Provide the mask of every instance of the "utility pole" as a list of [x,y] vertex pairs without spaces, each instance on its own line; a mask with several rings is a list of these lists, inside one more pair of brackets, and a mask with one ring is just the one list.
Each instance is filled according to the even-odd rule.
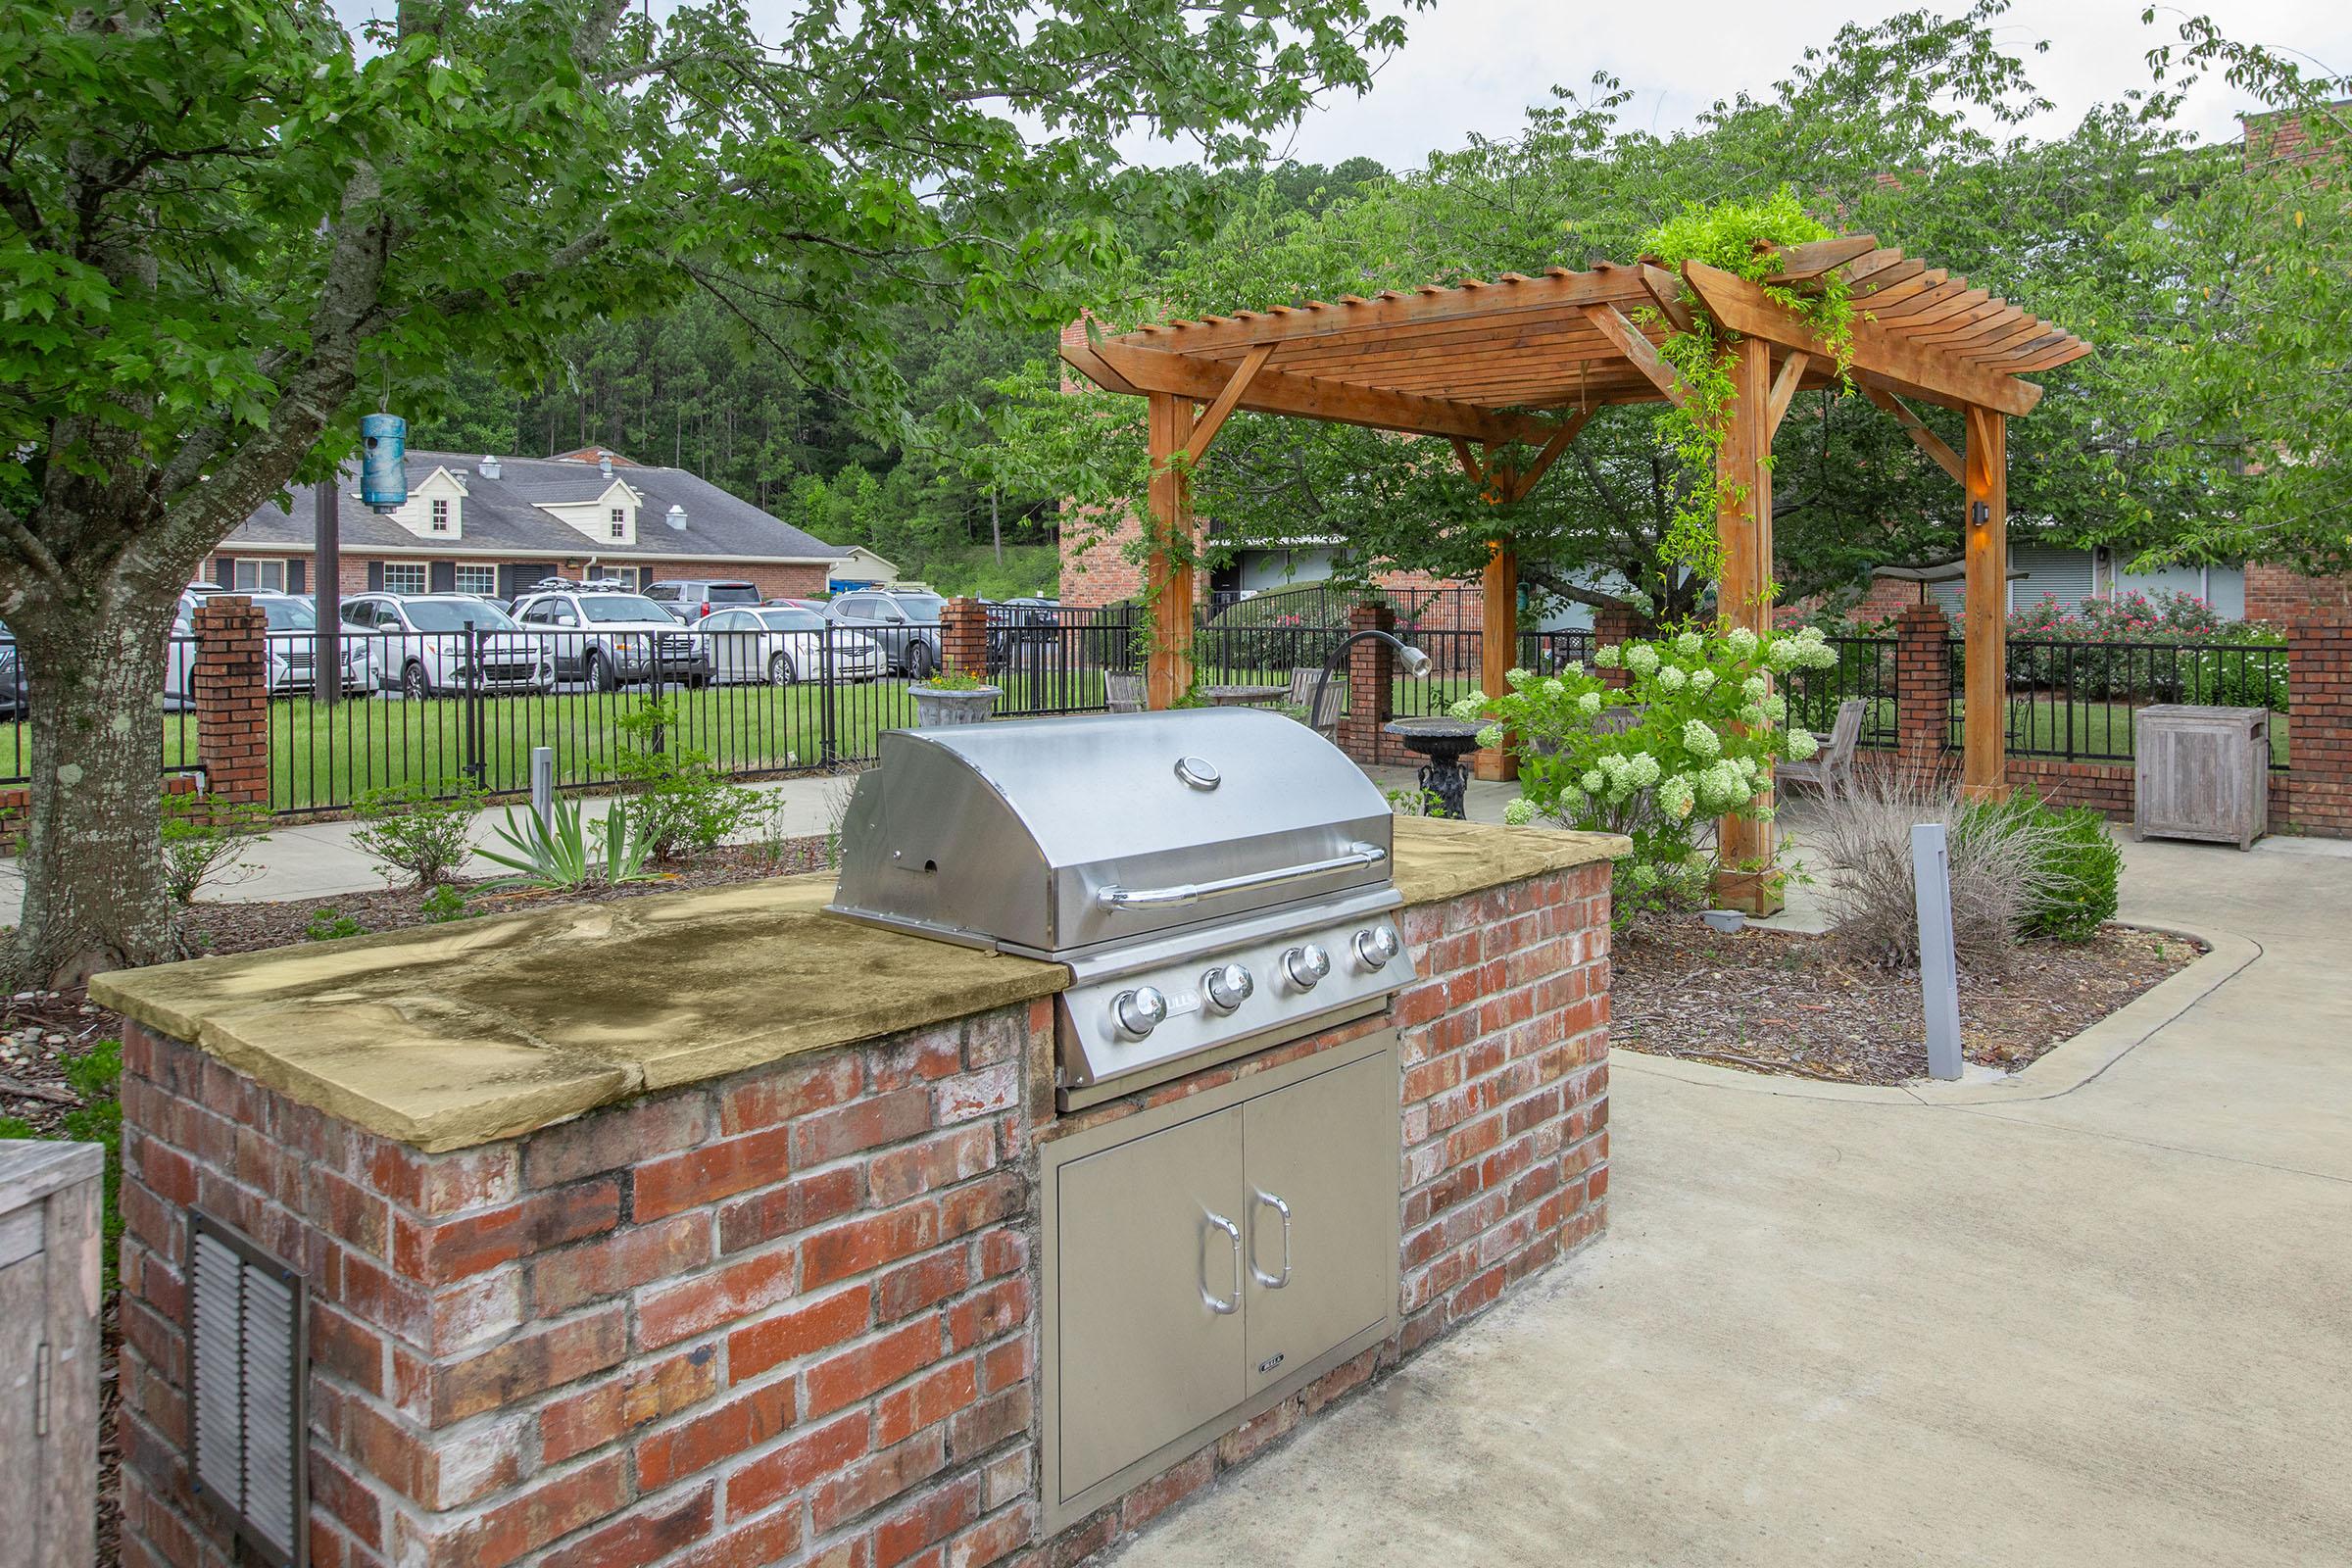
[[342,695],[339,621],[339,473],[319,482],[315,488],[314,600],[316,626],[314,661],[314,701],[332,706]]

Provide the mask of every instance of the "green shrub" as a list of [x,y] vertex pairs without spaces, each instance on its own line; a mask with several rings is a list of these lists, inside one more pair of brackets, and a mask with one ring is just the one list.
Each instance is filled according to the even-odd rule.
[[453,886],[444,884],[434,888],[420,903],[420,911],[426,923],[445,923],[469,918],[479,912],[469,907],[466,896]]
[[614,766],[621,777],[643,787],[624,804],[636,839],[650,858],[668,862],[712,850],[746,826],[758,803],[755,792],[727,784],[703,752],[676,743],[676,714],[667,700],[652,699],[616,721],[616,727],[637,744],[616,754]]
[[356,813],[365,824],[354,836],[354,844],[364,853],[419,888],[434,888],[463,866],[470,852],[468,836],[472,818],[482,806],[482,792],[468,781],[448,779],[368,792],[356,803]]
[[357,920],[331,907],[323,907],[313,912],[304,932],[307,941],[327,941],[344,939],[365,934],[365,927]]
[[1987,803],[1974,808],[1970,817],[1983,822],[2031,822],[2041,830],[2032,840],[2039,847],[2037,871],[2022,911],[2022,934],[2068,942],[2087,942],[2118,910],[2122,853],[2108,833],[2102,815],[2086,808],[2049,808],[2031,792],[2021,792],[2004,803]]
[[255,804],[235,804],[214,794],[168,796],[164,804],[161,830],[161,849],[165,889],[175,905],[188,906],[205,884],[246,880],[261,869],[244,858],[247,847],[268,837],[258,831],[269,815],[267,808]]

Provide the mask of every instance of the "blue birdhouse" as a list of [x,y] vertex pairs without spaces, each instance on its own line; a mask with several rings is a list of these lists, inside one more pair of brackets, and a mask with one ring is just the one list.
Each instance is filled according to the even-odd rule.
[[387,414],[364,415],[360,424],[363,449],[362,499],[379,514],[397,511],[409,499],[405,468],[406,422],[403,418]]

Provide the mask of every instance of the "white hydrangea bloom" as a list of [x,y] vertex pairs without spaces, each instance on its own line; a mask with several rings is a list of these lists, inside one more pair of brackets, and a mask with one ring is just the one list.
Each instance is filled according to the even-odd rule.
[[1659,787],[1657,797],[1659,808],[1676,818],[1687,818],[1695,807],[1696,792],[1689,776],[1679,774],[1665,780]]
[[1586,670],[1582,661],[1571,661],[1563,666],[1562,673],[1568,676],[1582,676]]
[[1788,705],[1785,697],[1778,693],[1771,693],[1766,696],[1761,705],[1764,712],[1773,720],[1777,722],[1787,718]]
[[1597,794],[1603,790],[1607,781],[1601,769],[1595,767],[1585,771],[1578,782],[1586,794]]
[[1506,680],[1513,689],[1523,689],[1534,679],[1533,672],[1521,667],[1514,667],[1506,671]]
[[1626,666],[1639,676],[1647,677],[1657,669],[1660,658],[1654,649],[1644,644],[1637,644],[1623,651]]
[[1812,758],[1819,751],[1819,743],[1810,731],[1799,728],[1788,730],[1785,751],[1791,760],[1801,761]]
[[1769,720],[1762,705],[1758,703],[1749,703],[1744,705],[1738,710],[1737,717],[1740,722],[1752,728],[1769,726]]
[[1631,869],[1629,875],[1636,887],[1645,891],[1655,888],[1660,878],[1655,867],[1645,860],[1635,864]]
[[1753,819],[1761,821],[1772,821],[1777,815],[1777,805],[1767,805],[1756,809],[1752,814]]
[[1556,700],[1563,698],[1567,689],[1559,678],[1547,678],[1542,683],[1541,692],[1546,698]]
[[1696,756],[1711,758],[1718,756],[1721,749],[1720,739],[1709,725],[1698,719],[1691,719],[1685,724],[1682,734],[1683,745]]
[[1690,683],[1692,691],[1703,694],[1712,689],[1718,679],[1716,671],[1711,668],[1702,667],[1690,675]]
[[1578,709],[1587,715],[1593,715],[1599,713],[1604,706],[1601,694],[1596,691],[1588,691],[1578,698]]
[[1504,730],[1502,725],[1496,723],[1484,726],[1478,732],[1476,738],[1480,748],[1493,749],[1502,746],[1504,737]]
[[1687,656],[1698,654],[1703,647],[1703,638],[1696,630],[1687,628],[1674,638],[1674,647],[1678,652]]
[[1446,710],[1451,717],[1468,720],[1482,717],[1489,703],[1483,692],[1474,691],[1450,705]]
[[1679,692],[1686,683],[1688,678],[1686,672],[1678,666],[1668,665],[1658,671],[1657,680],[1662,689],[1670,693]]
[[1503,819],[1506,825],[1523,826],[1532,822],[1538,813],[1534,803],[1523,796],[1508,803],[1504,808]]
[[1642,752],[1634,755],[1628,761],[1626,775],[1628,782],[1635,788],[1647,788],[1657,783],[1662,775],[1662,768],[1657,757],[1647,752]]
[[1741,692],[1749,702],[1760,702],[1767,694],[1770,688],[1769,683],[1762,675],[1751,675],[1741,682]]
[[1758,640],[1754,631],[1745,627],[1735,627],[1726,635],[1726,642],[1741,659],[1750,656],[1756,649]]
[[1593,665],[1599,668],[1616,668],[1622,660],[1622,649],[1617,645],[1608,645],[1596,649],[1593,655]]

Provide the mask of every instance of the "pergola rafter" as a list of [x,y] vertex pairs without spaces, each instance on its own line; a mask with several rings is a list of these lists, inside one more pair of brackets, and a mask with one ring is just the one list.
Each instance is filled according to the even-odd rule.
[[[1973,795],[1998,794],[2005,774],[2000,695],[2004,656],[2006,417],[2030,414],[2042,394],[2022,377],[2088,355],[2090,345],[1962,279],[1860,233],[1784,248],[1764,284],[1691,262],[1674,273],[1652,262],[1566,269],[1153,324],[1063,348],[1068,364],[1106,390],[1150,399],[1153,519],[1161,539],[1193,538],[1188,476],[1236,409],[1446,439],[1469,477],[1493,501],[1523,500],[1600,406],[1682,399],[1683,387],[1658,346],[1699,307],[1725,331],[1737,393],[1718,453],[1721,614],[1759,630],[1770,620],[1772,437],[1798,391],[1826,386],[1837,376],[1838,349],[1766,292],[1766,285],[1803,289],[1839,275],[1855,307],[1846,368],[1865,393],[1964,488],[1968,662],[1963,785]],[[1150,564],[1155,632],[1146,687],[1152,707],[1169,707],[1190,687],[1193,588],[1190,565],[1162,546]],[[1499,691],[1516,644],[1517,561],[1510,540],[1497,537],[1486,572],[1484,682]],[[1730,820],[1723,826],[1726,862],[1771,862],[1770,824]],[[1967,434],[1957,454],[1910,409],[1918,401],[1961,411]],[[1497,453],[1518,444],[1538,453],[1522,470],[1498,462]],[[1753,905],[1768,896],[1759,880],[1729,895]],[[1508,759],[1486,756],[1481,773],[1503,777]]]

